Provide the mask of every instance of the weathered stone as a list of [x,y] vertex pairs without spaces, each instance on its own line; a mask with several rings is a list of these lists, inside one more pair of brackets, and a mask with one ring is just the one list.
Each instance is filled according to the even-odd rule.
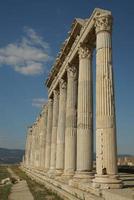
[[[36,121],[28,131],[25,156],[22,165],[23,170],[32,178],[38,182],[43,184],[48,188],[56,192],[65,199],[104,200],[121,199],[120,189],[123,185],[117,172],[117,153],[116,130],[115,104],[114,93],[113,71],[112,60],[112,16],[110,11],[99,9],[95,9],[90,18],[85,20],[79,19],[75,19],[73,23],[68,37],[52,69],[46,82],[48,89],[48,98],[47,111],[42,121],[42,112]],[[93,51],[96,47],[96,175],[93,174],[93,85],[92,62]],[[127,195],[124,200],[129,199]]]

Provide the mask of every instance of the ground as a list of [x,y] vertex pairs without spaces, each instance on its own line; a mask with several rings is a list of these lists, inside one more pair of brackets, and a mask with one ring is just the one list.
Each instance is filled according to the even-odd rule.
[[[8,198],[9,193],[10,195],[11,187],[11,183],[10,185],[0,186],[0,200],[7,200]],[[7,172],[7,167],[5,166],[0,166],[0,183],[2,179],[10,177],[10,175],[8,171]]]
[[[29,178],[25,173],[20,170],[18,166],[13,165],[11,166],[10,167],[14,172],[17,175],[22,179],[27,181],[27,183],[32,194],[34,198],[34,200],[45,200],[43,199],[50,200],[63,200],[55,194],[51,192],[51,191],[47,189],[42,185],[37,183]],[[8,197],[11,191],[11,185],[9,186],[4,186],[4,188],[0,188],[0,200],[8,200]],[[9,166],[5,166],[1,167],[0,165],[0,180],[7,177],[10,177],[10,175],[8,171],[7,172],[7,167],[9,167]]]

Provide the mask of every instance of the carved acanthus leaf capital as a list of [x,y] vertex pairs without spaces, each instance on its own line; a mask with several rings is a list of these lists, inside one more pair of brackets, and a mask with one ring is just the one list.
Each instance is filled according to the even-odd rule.
[[111,32],[112,30],[112,16],[110,15],[102,14],[104,15],[97,16],[95,19],[95,23],[96,33],[100,32],[101,31],[106,31]]
[[61,78],[59,81],[60,87],[60,89],[66,89],[67,88],[67,84],[65,80]]
[[67,73],[69,77],[76,78],[77,76],[77,69],[76,65],[74,65],[68,64],[67,69]]
[[47,103],[45,103],[42,108],[42,114],[44,114],[47,110]]
[[78,52],[79,53],[79,57],[80,59],[89,58],[92,56],[92,48],[90,47],[86,44],[80,44]]
[[53,100],[54,99],[50,98],[48,100],[48,106],[51,106],[53,102]]
[[43,117],[44,117],[48,110],[48,103],[46,103],[43,107],[42,113]]
[[59,91],[56,89],[54,89],[53,93],[55,98],[56,97],[59,95]]

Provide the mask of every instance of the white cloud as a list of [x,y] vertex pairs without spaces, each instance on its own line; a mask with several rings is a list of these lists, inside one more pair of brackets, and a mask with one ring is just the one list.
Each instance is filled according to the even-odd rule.
[[41,107],[45,104],[47,100],[44,98],[35,98],[34,100],[33,98],[32,105],[32,106],[40,108]]
[[19,72],[25,75],[31,75],[42,74],[43,72],[43,70],[42,63],[31,62],[31,65],[29,62],[28,67],[23,66],[21,67],[16,66],[15,69],[15,71]]
[[50,54],[50,49],[49,44],[45,42],[41,36],[37,35],[37,34],[33,29],[29,28],[25,28],[24,30],[25,36],[22,37],[21,40],[15,43],[9,44],[6,47],[0,48],[0,66],[4,65],[4,64],[9,66],[13,68],[15,71],[25,75],[34,75],[43,73],[45,71],[45,67],[47,62],[52,60],[52,57],[48,54]]

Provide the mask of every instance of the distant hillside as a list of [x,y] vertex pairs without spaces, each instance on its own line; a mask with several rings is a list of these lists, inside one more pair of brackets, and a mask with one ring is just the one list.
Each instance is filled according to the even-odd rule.
[[0,148],[0,164],[14,164],[18,163],[22,161],[22,157],[24,154],[24,150],[14,149],[12,149]]
[[[0,148],[0,164],[16,164],[21,162],[22,161],[22,157],[24,154],[24,150],[16,149],[12,149]],[[123,154],[125,155],[118,155],[118,157],[131,157],[131,155],[125,154],[127,155]],[[97,154],[93,153],[93,159],[96,160],[96,155]]]

